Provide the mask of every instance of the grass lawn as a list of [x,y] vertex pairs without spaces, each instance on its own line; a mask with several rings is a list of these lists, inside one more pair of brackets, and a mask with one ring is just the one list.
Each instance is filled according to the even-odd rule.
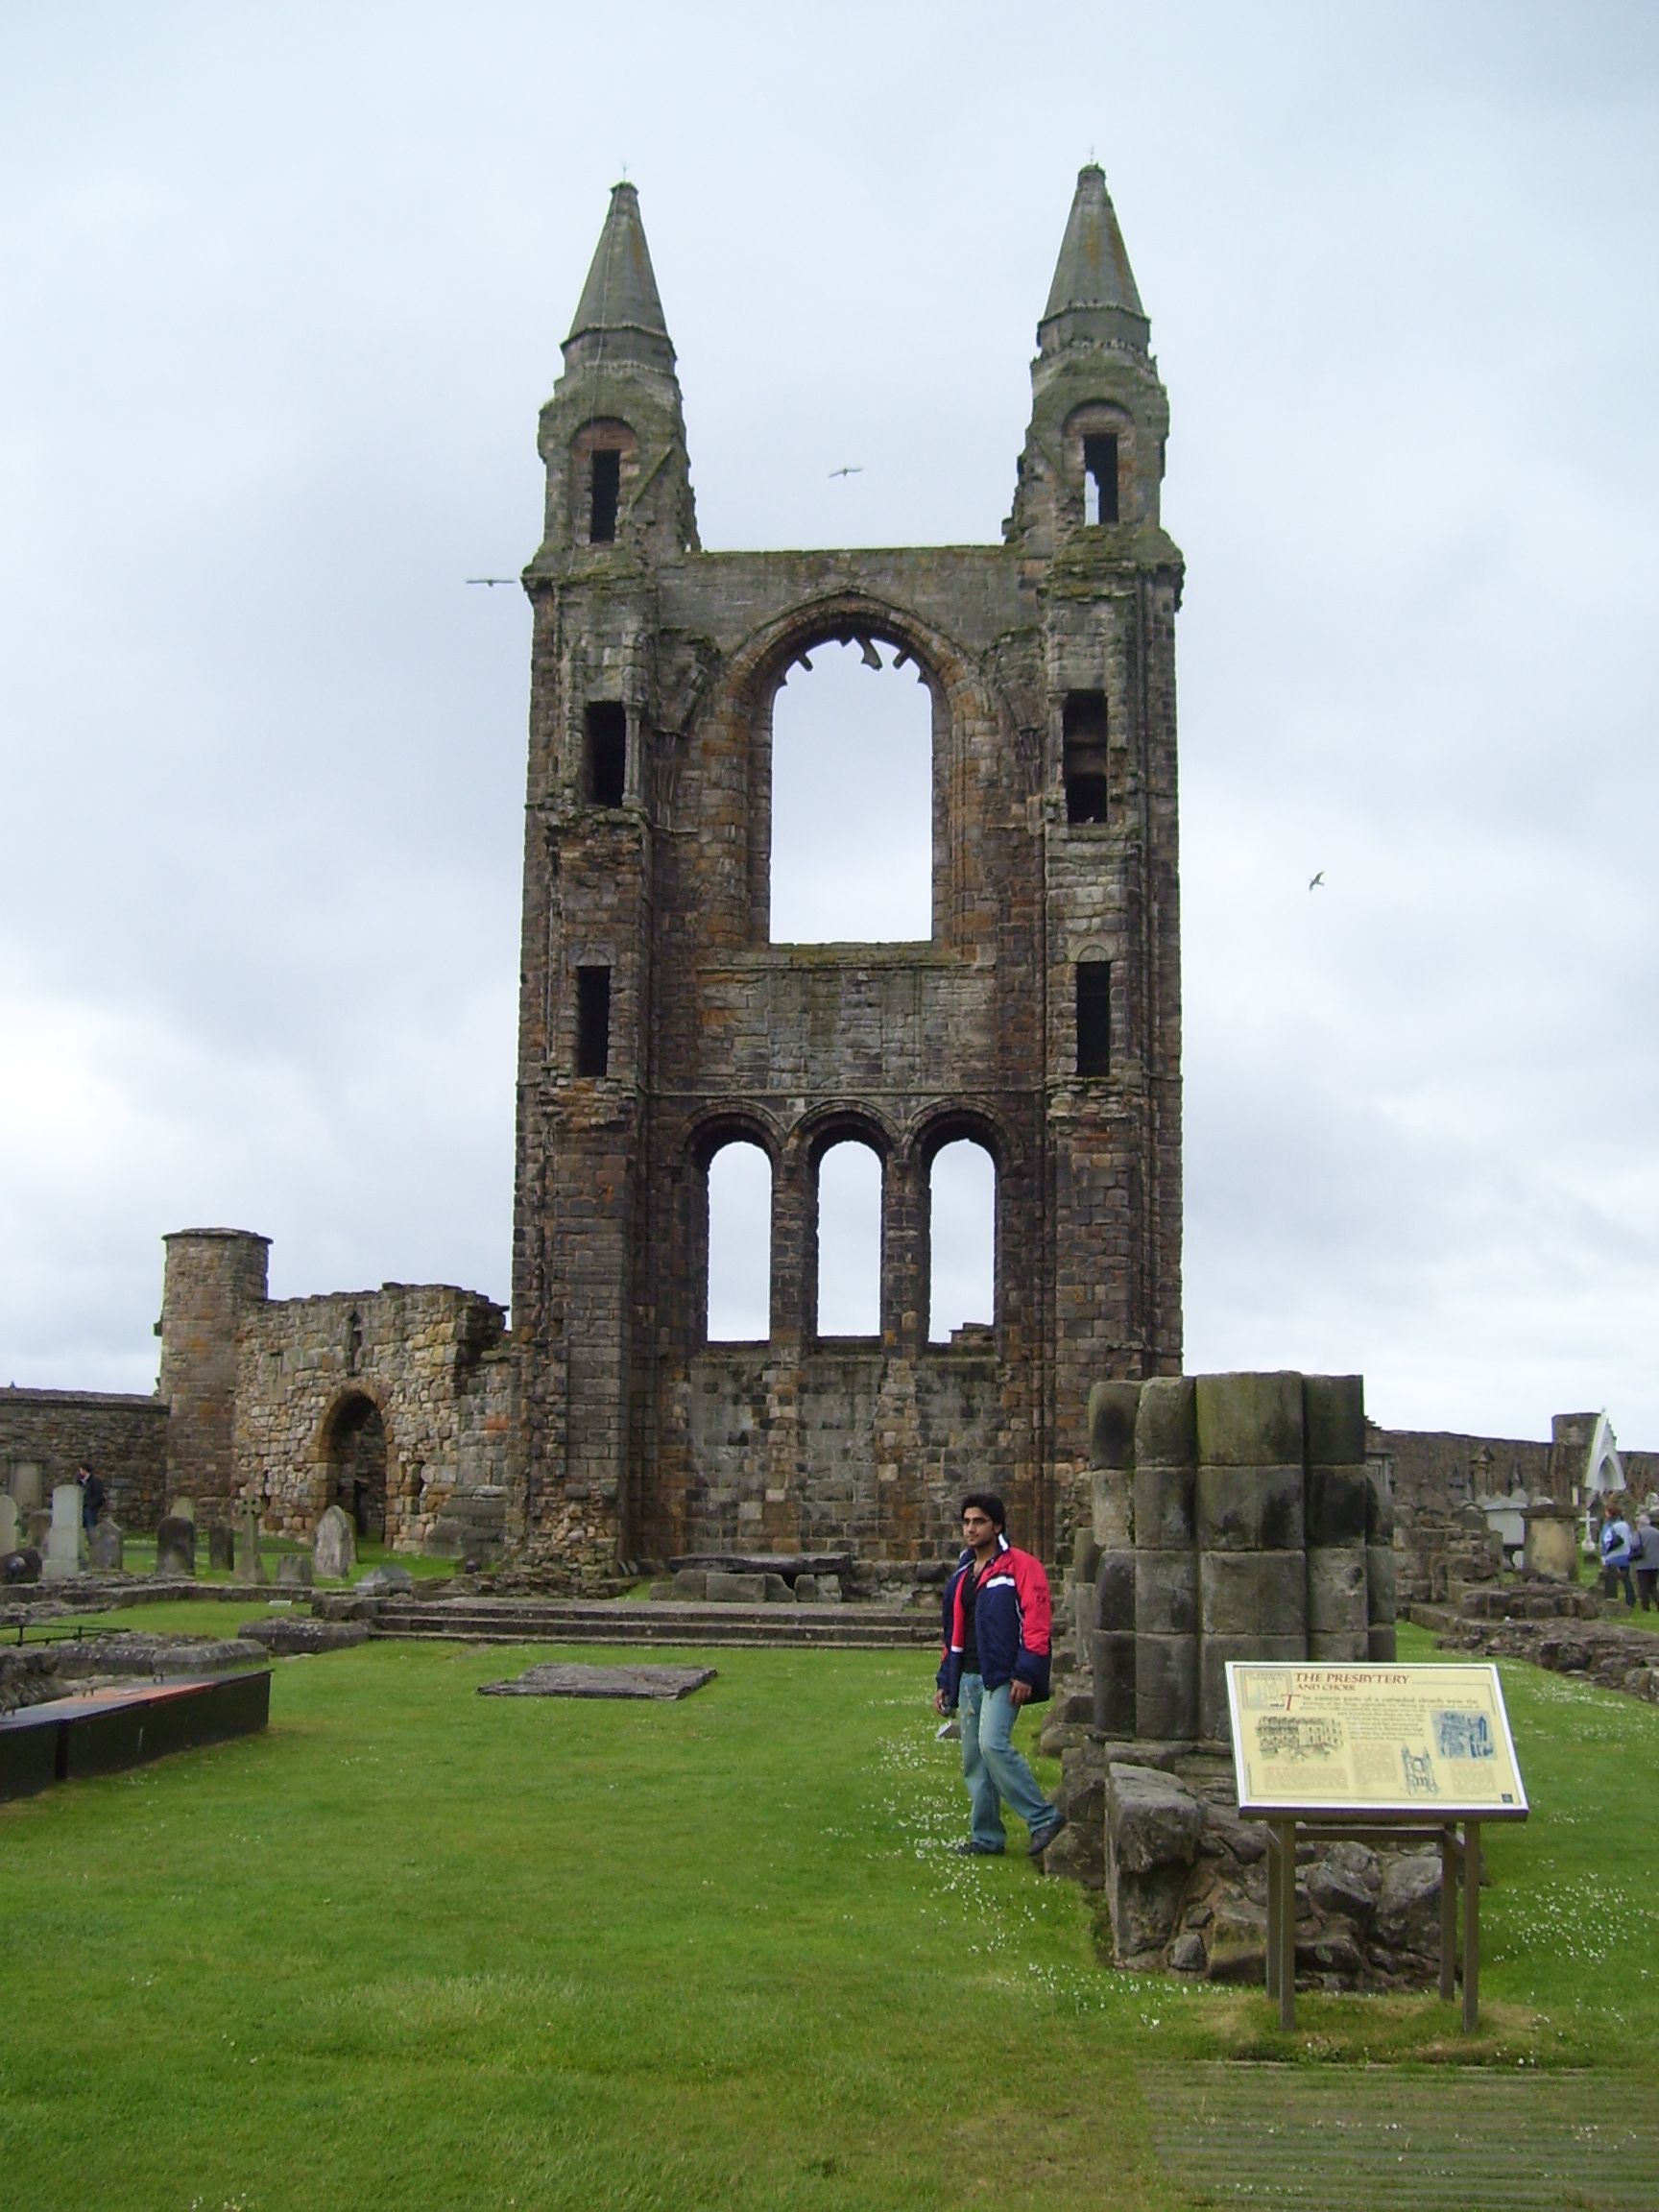
[[[1659,2025],[1659,1962],[1649,1887],[1659,1710],[1515,1667],[1504,1677],[1533,1819],[1489,1835],[1481,2044],[1470,2054],[1439,2003],[1300,1998],[1298,2036],[1280,2039],[1262,1997],[1112,1974],[1094,1961],[1088,1898],[1025,1863],[960,1860],[949,1848],[965,1828],[954,1746],[936,1743],[925,1654],[720,1651],[716,1682],[676,1706],[478,1698],[475,1686],[549,1656],[549,1648],[378,1645],[278,1665],[267,1734],[0,1808],[7,2032],[0,2077],[0,2203],[18,2212],[308,2212],[324,2208],[539,2207],[539,2212],[774,2212],[774,2208],[1184,2207],[1195,2201],[1162,2176],[1141,2069],[1245,2053],[1308,2060],[1481,2058],[1496,2066],[1616,2063],[1651,2080]],[[135,1607],[124,1624],[215,1629],[219,1607]]]
[[[459,1570],[459,1560],[396,1551],[383,1545],[358,1539],[354,1573],[344,1578],[320,1578],[317,1587],[343,1591],[373,1567],[389,1561],[407,1569],[417,1580],[453,1576]],[[123,1539],[123,1563],[127,1574],[141,1575],[154,1573],[157,1549],[155,1537],[133,1536]],[[274,1579],[276,1560],[283,1555],[311,1555],[312,1546],[300,1540],[264,1535],[261,1539],[261,1554],[267,1575]],[[204,1584],[229,1585],[238,1578],[229,1571],[209,1566],[205,1535],[198,1534],[196,1580]]]

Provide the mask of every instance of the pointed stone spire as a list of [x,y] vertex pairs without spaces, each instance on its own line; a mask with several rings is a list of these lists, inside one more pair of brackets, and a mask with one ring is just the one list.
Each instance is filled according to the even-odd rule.
[[625,180],[613,187],[610,206],[569,334],[563,347],[566,369],[638,364],[673,372],[675,361],[639,212],[637,190]]
[[1090,162],[1080,172],[1045,314],[1037,328],[1041,354],[1051,355],[1080,341],[1123,346],[1144,354],[1149,344],[1149,324],[1142,306],[1123,239],[1100,166]]

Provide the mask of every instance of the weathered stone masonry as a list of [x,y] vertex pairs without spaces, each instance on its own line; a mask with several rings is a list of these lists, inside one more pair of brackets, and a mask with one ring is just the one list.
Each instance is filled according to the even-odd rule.
[[[525,577],[536,620],[524,885],[514,1306],[527,1462],[511,1533],[531,1554],[660,1555],[713,1545],[815,1548],[834,1538],[878,1557],[935,1550],[964,1478],[997,1480],[1031,1539],[1054,1540],[1054,1497],[1087,1462],[1085,1400],[1095,1379],[1176,1372],[1180,1362],[1179,1009],[1173,629],[1182,562],[1157,519],[1167,416],[1127,256],[1098,169],[1081,175],[1033,365],[1033,413],[1002,546],[710,555],[698,544],[678,382],[633,186],[617,186],[541,429],[547,534]],[[788,946],[769,940],[770,710],[790,664],[827,639],[888,645],[917,666],[933,698],[933,927],[926,944]],[[963,1135],[985,1146],[997,1167],[997,1312],[989,1342],[926,1343],[927,1176],[936,1150]],[[874,1148],[883,1172],[881,1334],[865,1344],[815,1339],[815,1185],[824,1150],[852,1135]],[[708,1166],[722,1142],[755,1142],[773,1164],[771,1328],[764,1347],[709,1343],[705,1311]]]

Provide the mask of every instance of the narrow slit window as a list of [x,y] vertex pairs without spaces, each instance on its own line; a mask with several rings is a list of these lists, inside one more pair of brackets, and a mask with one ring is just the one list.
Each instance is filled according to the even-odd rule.
[[1069,822],[1072,824],[1103,824],[1108,820],[1107,709],[1105,694],[1098,691],[1068,692],[1063,709],[1063,771]]
[[583,1077],[603,1077],[608,1073],[612,972],[609,967],[584,966],[577,969],[577,1031],[576,1074]]
[[1118,442],[1116,433],[1088,434],[1083,441],[1085,483],[1085,519],[1087,524],[1116,523],[1118,519]]
[[621,702],[596,701],[587,707],[586,794],[590,804],[606,807],[620,807],[625,801],[627,755],[627,712]]
[[599,448],[590,456],[590,491],[589,541],[594,544],[614,542],[619,501],[621,453],[617,448]]
[[1110,1073],[1110,994],[1111,965],[1104,960],[1086,960],[1076,964],[1076,1072],[1080,1078],[1103,1077]]

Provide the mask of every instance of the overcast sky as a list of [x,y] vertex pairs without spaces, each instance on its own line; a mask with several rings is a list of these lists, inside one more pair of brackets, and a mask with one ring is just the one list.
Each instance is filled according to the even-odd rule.
[[265,1231],[277,1295],[423,1279],[508,1294],[515,993],[528,629],[522,594],[463,580],[517,573],[540,535],[536,426],[615,178],[636,180],[680,366],[706,546],[995,541],[1029,410],[1028,362],[1079,163],[1106,167],[1174,415],[1164,514],[1190,565],[1180,648],[1187,1109],[1187,1365],[1360,1369],[1383,1423],[1541,1436],[1553,1410],[1606,1407],[1625,1444],[1659,1445],[1655,580],[1659,12],[1645,4],[1180,5],[597,6],[8,1],[0,10],[0,746],[5,754],[0,923],[0,1382],[150,1389],[164,1231],[207,1222]]

